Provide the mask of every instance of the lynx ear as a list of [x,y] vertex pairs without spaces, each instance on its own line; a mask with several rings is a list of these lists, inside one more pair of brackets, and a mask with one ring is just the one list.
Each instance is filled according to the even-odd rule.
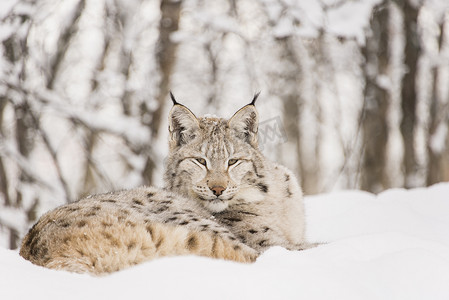
[[[258,114],[254,104],[255,101],[254,98],[252,103],[245,106],[236,112],[231,118],[228,122],[229,127],[235,132],[236,136],[244,140],[253,146],[257,148],[258,144],[257,140],[258,124]],[[254,97],[257,99],[257,96]]]
[[[169,118],[170,148],[172,149],[178,146],[184,145],[195,138],[198,133],[199,128],[199,124],[198,120],[194,114],[186,107],[174,101],[174,105],[169,114]],[[172,101],[174,98],[172,96]]]

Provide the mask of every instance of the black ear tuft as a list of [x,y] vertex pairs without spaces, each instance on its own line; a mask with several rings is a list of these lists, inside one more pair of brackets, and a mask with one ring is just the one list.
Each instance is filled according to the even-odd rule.
[[260,90],[259,92],[257,92],[254,96],[252,102],[248,105],[252,105],[255,106],[255,103],[261,92]]
[[173,103],[173,105],[179,104],[176,100],[172,92],[170,90],[170,97]]

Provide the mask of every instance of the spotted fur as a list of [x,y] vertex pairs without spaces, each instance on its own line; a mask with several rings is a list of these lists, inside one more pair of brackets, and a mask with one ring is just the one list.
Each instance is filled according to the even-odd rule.
[[[167,189],[180,194],[197,202],[214,215],[217,221],[225,226],[245,243],[258,251],[262,251],[273,245],[279,245],[291,249],[301,249],[307,247],[304,238],[305,225],[302,192],[293,173],[286,168],[271,162],[264,157],[257,146],[258,115],[253,102],[242,108],[230,119],[203,117],[198,118],[186,107],[177,102],[171,110],[169,119],[170,139],[170,150],[164,178]],[[224,188],[222,195],[215,195],[213,189],[215,185]]]
[[191,254],[244,262],[253,262],[258,253],[242,243],[226,228],[212,219],[209,213],[192,201],[171,193],[150,187],[142,187],[131,190],[92,196],[58,208],[42,216],[25,237],[19,254],[35,264],[50,268],[82,273],[90,273],[99,275],[119,270],[158,257]]
[[33,226],[23,240],[20,255],[36,264],[50,268],[99,275],[115,271],[162,256],[191,254],[251,263],[263,251],[274,244],[293,249],[305,248],[302,193],[294,176],[288,169],[270,162],[258,150],[257,137],[258,115],[254,105],[257,95],[250,104],[242,108],[229,120],[209,117],[197,118],[189,109],[175,101],[173,96],[174,105],[169,115],[170,151],[164,177],[166,185],[165,190],[149,187],[142,187],[130,190],[91,196],[48,212]]

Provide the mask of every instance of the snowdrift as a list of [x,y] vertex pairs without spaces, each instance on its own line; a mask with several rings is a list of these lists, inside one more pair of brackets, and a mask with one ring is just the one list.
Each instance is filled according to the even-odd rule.
[[0,299],[181,299],[408,299],[449,299],[449,183],[443,183],[426,189],[404,190],[389,190],[377,196],[359,191],[338,192],[326,195],[306,197],[307,235],[311,242],[322,242],[322,246],[299,252],[289,251],[279,247],[270,248],[253,265],[247,265],[192,256],[159,259],[101,278],[47,269],[33,265],[20,257],[16,251],[0,249]]

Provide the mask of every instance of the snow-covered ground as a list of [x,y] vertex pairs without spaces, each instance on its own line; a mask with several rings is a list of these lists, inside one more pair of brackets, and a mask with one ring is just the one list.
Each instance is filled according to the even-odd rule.
[[272,248],[266,252],[253,265],[247,265],[198,257],[179,257],[159,259],[101,278],[50,270],[36,266],[22,259],[16,251],[0,249],[0,299],[194,299],[399,299],[449,299],[449,182],[424,189],[387,191],[377,196],[359,191],[350,191],[307,197],[306,206],[309,241],[326,243],[321,246],[301,252],[291,252],[279,247]]

